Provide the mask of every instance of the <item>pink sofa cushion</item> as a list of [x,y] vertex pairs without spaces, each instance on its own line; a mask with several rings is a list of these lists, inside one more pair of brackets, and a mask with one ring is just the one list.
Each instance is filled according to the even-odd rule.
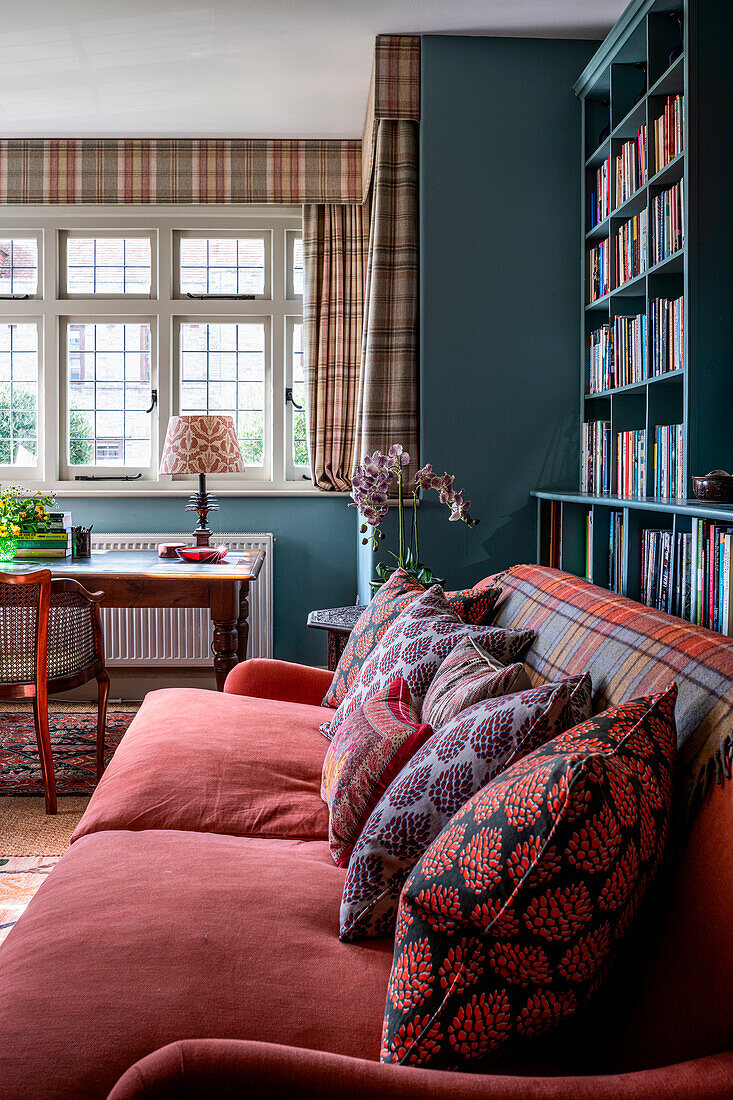
[[324,713],[322,707],[192,689],[170,689],[149,693],[108,767],[73,838],[108,829],[175,829],[228,834],[279,837],[328,838],[328,812],[320,797],[321,774],[327,743],[317,729]]
[[65,855],[5,941],[0,957],[0,1095],[17,1100],[103,1100],[123,1072],[138,1059],[174,1039],[214,1036],[272,1042],[374,1060],[378,1057],[384,996],[392,956],[391,941],[373,941],[368,948],[341,944],[337,935],[337,913],[345,873],[334,866],[327,842],[253,839],[164,831],[101,833],[81,839]]

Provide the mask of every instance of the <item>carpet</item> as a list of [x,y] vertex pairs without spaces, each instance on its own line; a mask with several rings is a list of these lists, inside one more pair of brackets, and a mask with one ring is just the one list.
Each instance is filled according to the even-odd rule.
[[61,856],[19,856],[21,857],[0,858],[0,945],[8,934],[35,893],[58,862]]
[[[96,785],[96,713],[55,709],[49,716],[50,735],[58,795],[91,795]],[[43,785],[32,715],[31,711],[17,712],[3,709],[0,713],[0,795],[43,795]],[[126,712],[110,710],[107,717],[106,740],[106,761],[108,762],[133,718],[135,711],[128,707]]]
[[57,815],[46,815],[44,798],[38,796],[0,797],[0,858],[22,856],[59,856],[67,850],[73,833],[89,802],[89,796],[59,798]]

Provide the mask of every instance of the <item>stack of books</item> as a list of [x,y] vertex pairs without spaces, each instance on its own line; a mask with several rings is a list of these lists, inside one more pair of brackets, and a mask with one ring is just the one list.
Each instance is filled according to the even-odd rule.
[[616,475],[617,495],[628,498],[643,498],[646,494],[646,429],[639,429],[617,433],[617,464]]
[[611,209],[611,157],[610,154],[596,171],[595,191],[591,192],[589,204],[589,229],[593,228],[609,216]]
[[620,594],[623,590],[623,553],[624,531],[624,511],[611,511],[609,519],[609,589]]
[[656,425],[655,430],[654,455],[654,496],[658,499],[685,499],[684,470],[684,427],[681,423],[671,425]]
[[582,461],[581,490],[597,496],[611,493],[611,462],[610,451],[611,429],[610,421],[591,421],[583,423],[582,438]]
[[71,513],[51,512],[50,517],[50,524],[46,531],[32,534],[22,532],[17,541],[17,552],[16,556],[20,559],[54,559],[68,557],[71,551],[71,528],[72,522]]
[[593,302],[602,297],[610,291],[609,241],[606,239],[590,249],[589,256],[589,279],[590,301]]
[[657,172],[678,155],[684,149],[684,97],[681,93],[667,98],[662,115],[654,121],[655,169]]
[[621,225],[617,232],[616,253],[616,285],[619,286],[646,271],[647,243],[647,211],[645,209]]
[[684,295],[674,299],[665,298],[653,299],[649,302],[650,312],[651,340],[652,374],[654,376],[683,368],[685,363],[684,354]]
[[652,263],[656,264],[669,257],[681,249],[684,244],[684,179],[653,197],[653,209]]
[[647,177],[646,146],[647,127],[644,123],[640,128],[635,139],[625,141],[616,157],[615,188],[616,206],[621,205],[646,183]]
[[614,362],[614,354],[612,330],[609,324],[603,324],[598,329],[591,331],[589,339],[589,394],[599,393],[615,387]]
[[615,386],[623,386],[645,380],[648,376],[647,353],[647,319],[645,314],[637,315],[619,315],[614,318],[613,346]]

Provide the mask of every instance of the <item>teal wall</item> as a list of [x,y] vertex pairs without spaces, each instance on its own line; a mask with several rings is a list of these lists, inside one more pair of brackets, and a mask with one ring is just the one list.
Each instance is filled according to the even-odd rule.
[[[326,637],[324,632],[307,629],[306,620],[309,610],[353,603],[356,591],[355,512],[343,497],[331,498],[325,496],[317,498],[221,498],[219,512],[209,517],[213,530],[271,532],[275,535],[274,558],[274,655],[281,659],[326,665]],[[65,498],[58,503],[72,511],[74,523],[93,524],[96,530],[113,533],[134,532],[178,532],[188,535],[195,526],[195,515],[184,511],[185,498]]]
[[455,474],[482,523],[474,530],[446,522],[447,512],[426,501],[423,511],[421,557],[453,586],[462,586],[510,564],[535,559],[535,507],[528,494],[535,487],[577,484],[580,266],[578,260],[580,228],[580,107],[571,87],[598,44],[578,41],[440,36],[423,36],[420,142],[421,330],[421,459]]

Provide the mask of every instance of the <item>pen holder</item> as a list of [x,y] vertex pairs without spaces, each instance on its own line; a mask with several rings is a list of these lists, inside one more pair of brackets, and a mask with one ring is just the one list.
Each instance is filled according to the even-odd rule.
[[75,559],[91,558],[91,528],[86,528],[78,526],[71,529],[72,557]]

